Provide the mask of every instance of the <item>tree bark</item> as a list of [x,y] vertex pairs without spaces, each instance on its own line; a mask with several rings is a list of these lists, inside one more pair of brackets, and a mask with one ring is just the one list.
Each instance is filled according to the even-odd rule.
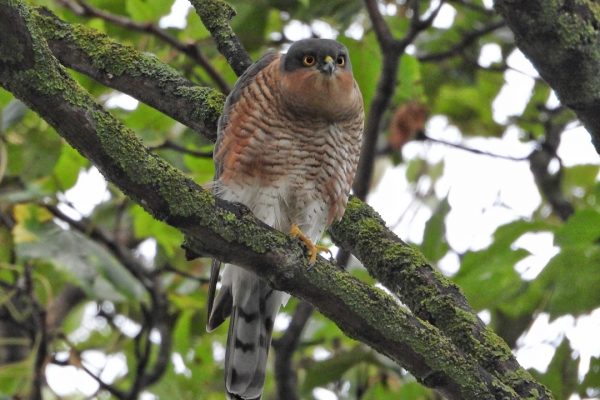
[[600,52],[597,47],[600,42],[600,9],[597,2],[589,0],[546,1],[542,0],[495,0],[495,8],[505,19],[509,27],[514,33],[517,46],[531,61],[545,81],[555,90],[558,97],[563,104],[573,109],[591,135],[596,149],[600,154],[600,87]]

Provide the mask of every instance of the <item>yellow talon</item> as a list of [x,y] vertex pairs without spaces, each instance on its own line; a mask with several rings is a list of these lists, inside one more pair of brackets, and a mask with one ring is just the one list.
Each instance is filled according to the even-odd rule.
[[316,262],[316,258],[319,252],[329,251],[328,247],[320,245],[315,245],[301,230],[296,224],[292,224],[290,231],[290,235],[299,239],[305,244],[308,249],[310,255],[309,262],[311,266]]

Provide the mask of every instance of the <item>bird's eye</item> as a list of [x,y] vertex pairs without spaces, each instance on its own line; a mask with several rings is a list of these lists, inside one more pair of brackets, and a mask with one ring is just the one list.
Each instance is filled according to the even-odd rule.
[[306,55],[303,59],[303,65],[309,67],[314,65],[316,61],[315,57],[310,55]]
[[344,66],[345,64],[345,56],[341,55],[339,56],[338,56],[336,61],[338,66]]

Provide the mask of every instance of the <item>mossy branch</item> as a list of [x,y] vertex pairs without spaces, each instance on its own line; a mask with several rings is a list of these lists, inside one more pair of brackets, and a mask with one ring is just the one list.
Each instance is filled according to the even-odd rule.
[[202,21],[215,40],[219,51],[225,56],[229,64],[239,77],[253,62],[229,24],[229,22],[235,15],[235,10],[228,4],[221,0],[191,0],[191,2]]
[[520,398],[515,393],[462,353],[432,325],[417,318],[400,306],[390,295],[361,282],[322,259],[309,272],[302,248],[298,242],[260,222],[244,207],[224,202],[201,188],[163,160],[148,152],[136,135],[98,105],[88,94],[71,79],[52,55],[36,23],[36,18],[22,1],[0,0],[0,25],[3,29],[0,45],[0,84],[25,102],[52,125],[72,145],[95,164],[107,178],[156,217],[180,229],[186,237],[186,245],[194,252],[207,254],[252,270],[277,288],[291,293],[310,302],[339,325],[346,334],[368,344],[410,370],[417,379],[452,398],[461,399],[493,399],[499,391],[504,398]]
[[556,92],[562,103],[575,111],[580,120],[591,134],[596,149],[600,154],[600,78],[600,46],[600,6],[597,1],[587,0],[564,1],[525,0],[495,0],[495,8],[505,19],[508,25],[515,35],[515,40],[518,46],[534,65],[542,77]]
[[363,264],[368,270],[370,274],[389,289],[421,319],[427,321],[442,331],[464,353],[473,357],[481,365],[501,381],[516,389],[517,393],[525,397],[550,398],[551,394],[526,371],[521,368],[507,345],[479,319],[458,287],[434,269],[418,250],[405,243],[386,227],[385,223],[375,211],[356,198],[350,198],[343,221],[331,227],[330,232],[335,243],[351,251]]
[[166,114],[202,134],[211,140],[215,140],[217,123],[225,98],[219,91],[206,87],[199,87],[153,56],[142,53],[130,47],[118,43],[102,33],[82,25],[71,25],[61,20],[47,9],[39,8],[31,11],[37,23],[54,55],[63,64],[94,79],[107,86],[128,94]]

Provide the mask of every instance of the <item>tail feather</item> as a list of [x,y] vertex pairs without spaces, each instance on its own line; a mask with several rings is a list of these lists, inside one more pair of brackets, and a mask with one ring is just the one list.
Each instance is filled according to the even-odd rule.
[[268,284],[253,274],[235,266],[227,265],[223,273],[221,288],[215,302],[208,324],[209,329],[213,329],[221,323],[230,309],[231,314],[225,360],[225,380],[227,393],[230,399],[249,400],[255,400],[261,398],[265,377],[267,360],[275,318],[284,297],[284,293],[271,289]]

